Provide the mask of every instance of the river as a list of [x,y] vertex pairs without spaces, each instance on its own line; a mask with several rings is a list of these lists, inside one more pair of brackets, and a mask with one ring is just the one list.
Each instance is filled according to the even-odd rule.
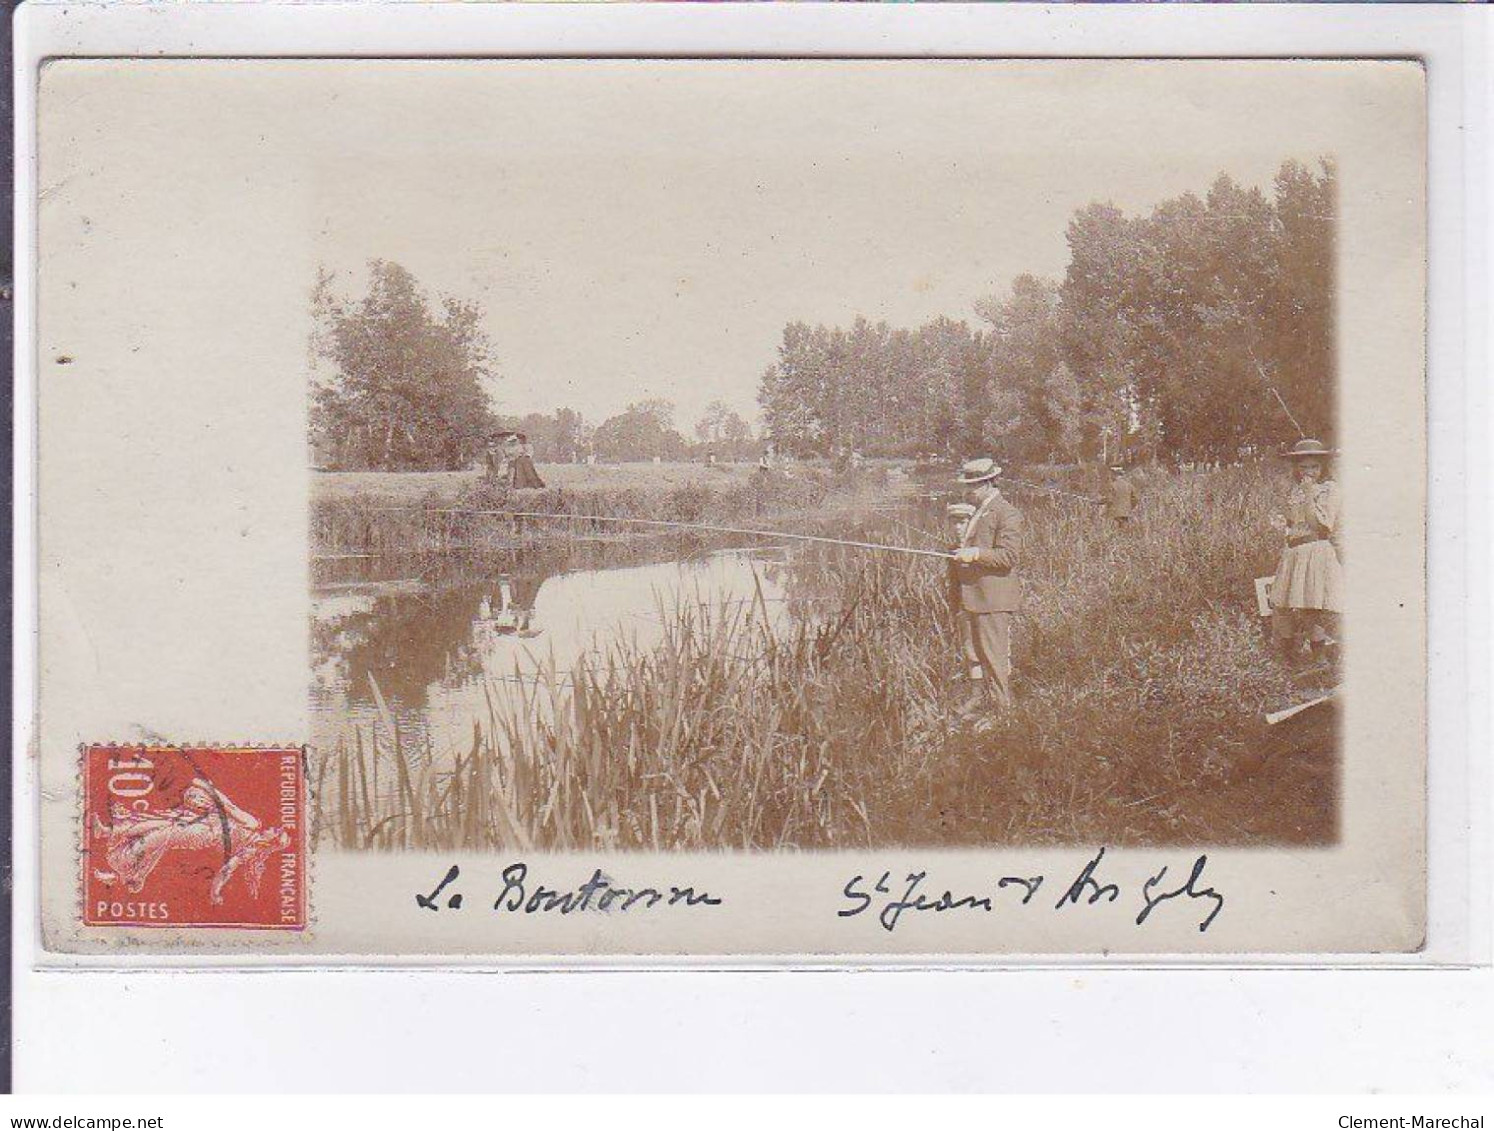
[[390,556],[319,563],[312,603],[313,676],[312,725],[314,746],[329,751],[354,725],[379,736],[381,748],[391,748],[390,723],[394,721],[404,751],[443,762],[471,745],[473,722],[488,717],[487,695],[511,696],[549,678],[563,683],[580,656],[600,657],[613,644],[630,643],[646,650],[662,638],[662,620],[682,602],[697,602],[713,610],[746,610],[778,630],[814,604],[798,584],[791,603],[789,576],[801,551],[797,547],[691,550],[656,544],[648,546],[510,551],[481,560],[431,562]]

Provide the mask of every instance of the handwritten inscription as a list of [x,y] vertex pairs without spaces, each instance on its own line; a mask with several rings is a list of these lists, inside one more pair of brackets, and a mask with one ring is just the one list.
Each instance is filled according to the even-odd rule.
[[[1047,879],[1043,876],[997,878],[992,892],[957,893],[946,889],[936,894],[927,872],[919,870],[894,881],[890,872],[884,872],[873,883],[864,873],[852,877],[841,890],[847,905],[836,912],[840,918],[853,918],[875,910],[878,923],[889,932],[895,931],[905,913],[993,912],[1031,905]],[[1169,867],[1164,866],[1142,884],[1139,891],[1128,893],[1101,874],[1106,850],[1102,847],[1074,877],[1052,905],[1052,912],[1120,902],[1139,907],[1133,923],[1141,928],[1159,908],[1175,900],[1181,908],[1202,900],[1197,930],[1206,933],[1224,907],[1224,896],[1203,881],[1208,855],[1200,854],[1183,882],[1168,885]]]
[[[1204,879],[1208,856],[1200,853],[1185,874],[1165,865],[1138,886],[1127,886],[1107,872],[1103,846],[1071,877],[1065,874],[1051,885],[1045,875],[1009,875],[993,878],[989,889],[959,892],[937,886],[927,871],[909,872],[895,880],[889,870],[874,879],[858,872],[840,890],[844,903],[834,914],[848,920],[870,913],[883,930],[894,932],[907,915],[1019,912],[1024,908],[1071,916],[1085,913],[1086,909],[1119,905],[1140,929],[1157,916],[1191,914],[1199,932],[1207,932],[1225,907],[1226,897]],[[725,899],[694,885],[673,883],[637,887],[625,886],[595,867],[589,879],[574,887],[550,887],[534,878],[527,863],[519,861],[481,879],[477,906],[502,914],[571,916],[580,913],[633,913],[673,909],[692,910],[720,907]],[[460,866],[452,864],[431,890],[414,894],[417,909],[427,912],[456,912],[467,906]]]
[[[645,911],[666,908],[692,908],[721,906],[723,899],[691,886],[668,885],[632,888],[621,886],[597,868],[587,881],[572,889],[551,888],[531,879],[528,864],[516,862],[505,867],[499,875],[502,884],[491,885],[498,891],[490,910],[497,912],[568,915],[592,911],[603,913]],[[462,910],[465,897],[455,886],[461,875],[459,866],[453,863],[432,891],[414,896],[417,907],[432,912]]]

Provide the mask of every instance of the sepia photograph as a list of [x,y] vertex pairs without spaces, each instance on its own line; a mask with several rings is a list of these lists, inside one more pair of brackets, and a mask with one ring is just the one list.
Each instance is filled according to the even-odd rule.
[[878,1120],[937,1117],[937,1094],[1011,1093],[1019,1122],[1254,1127],[1483,1126],[1457,1091],[1491,1078],[1488,726],[1488,6],[1460,4],[199,3],[26,0],[13,21],[16,129],[11,1014],[22,1123],[301,1122],[487,1120],[528,1096],[600,1094],[614,1123],[620,1095],[732,1094],[739,1119],[774,1118],[747,1093],[782,1092]]
[[1424,939],[1425,622],[1424,75],[1414,62],[836,59],[102,60],[48,63],[39,100],[39,413],[44,929],[60,952],[192,954],[603,955],[1415,951]]
[[[1219,105],[1179,123],[1165,153],[1146,143],[1160,69],[1049,71],[986,65],[642,64],[488,66],[467,77],[484,138],[439,146],[423,135],[379,183],[328,184],[309,299],[314,836],[348,850],[471,848],[736,850],[1048,844],[1324,845],[1338,837],[1343,495],[1337,482],[1336,169],[1333,137],[1286,133],[1225,78]],[[1061,93],[1066,105],[1106,99],[1106,110],[1061,130],[1040,103]],[[634,112],[602,124],[601,108],[619,103]]]

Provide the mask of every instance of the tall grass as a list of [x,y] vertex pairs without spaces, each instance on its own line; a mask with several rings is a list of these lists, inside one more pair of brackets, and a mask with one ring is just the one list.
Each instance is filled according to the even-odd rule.
[[[658,521],[728,523],[759,519],[765,515],[790,516],[820,507],[832,491],[849,487],[826,472],[803,468],[792,477],[768,472],[745,479],[723,476],[719,482],[698,479],[676,483],[632,486],[606,483],[514,491],[487,479],[477,479],[453,497],[448,490],[432,489],[417,500],[395,500],[371,491],[364,495],[322,495],[312,499],[310,540],[314,553],[321,555],[403,552],[445,553],[460,549],[496,549],[572,535],[589,537],[619,533],[618,524],[595,520],[634,518]],[[574,522],[507,516],[512,511],[579,516]]]
[[[1162,480],[1149,486],[1137,525],[1117,531],[1091,506],[1046,496],[1015,496],[1027,519],[1023,567],[1027,603],[1016,630],[1017,707],[1005,714],[965,715],[943,564],[932,560],[830,549],[800,559],[792,584],[836,595],[829,610],[776,629],[764,603],[715,609],[686,600],[661,608],[664,636],[647,650],[622,641],[562,676],[553,670],[519,693],[490,694],[486,717],[474,720],[471,748],[440,772],[429,757],[373,748],[355,729],[321,763],[322,834],[347,847],[718,849],[1025,843],[1326,843],[1335,837],[1336,737],[1330,724],[1283,741],[1261,723],[1261,712],[1304,697],[1290,672],[1271,655],[1254,614],[1250,579],[1272,568],[1277,542],[1267,522],[1285,486],[1248,467]],[[907,541],[906,525],[886,517],[869,519],[860,533],[873,541]],[[382,753],[400,766],[394,786],[370,791],[368,766]],[[932,516],[924,538],[939,537]]]

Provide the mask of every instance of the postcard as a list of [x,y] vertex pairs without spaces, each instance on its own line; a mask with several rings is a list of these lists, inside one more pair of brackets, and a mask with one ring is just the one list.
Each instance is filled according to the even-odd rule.
[[38,94],[36,550],[38,715],[34,759],[45,960],[269,962],[980,961],[1019,956],[1409,954],[1426,932],[1426,95],[1419,64],[1376,60],[98,59],[47,62]]

